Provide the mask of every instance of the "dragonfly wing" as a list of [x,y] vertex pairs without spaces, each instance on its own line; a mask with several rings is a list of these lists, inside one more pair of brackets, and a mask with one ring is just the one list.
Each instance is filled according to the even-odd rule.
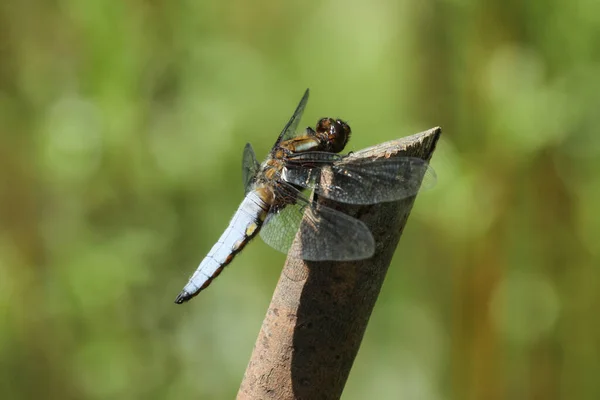
[[260,165],[256,158],[255,153],[250,143],[247,143],[244,149],[242,164],[242,172],[244,189],[246,194],[249,192],[252,183],[259,169]]
[[287,140],[297,135],[297,128],[302,116],[309,97],[309,89],[306,90],[296,109],[288,122],[280,134],[274,146],[276,146],[283,141]]
[[338,161],[332,156],[328,161],[322,153],[316,154],[313,160],[308,153],[287,164],[283,177],[287,182],[304,187],[314,189],[316,193],[336,201],[352,204],[372,204],[399,200],[416,194],[421,189],[426,189],[434,186],[437,178],[433,170],[425,160],[413,157],[384,158],[375,160],[351,160],[345,159]]
[[268,215],[260,233],[263,240],[272,247],[295,258],[314,261],[342,261],[364,259],[372,256],[375,248],[374,240],[370,231],[364,223],[343,213],[310,201],[298,192],[300,196],[294,204],[290,204],[272,212]]

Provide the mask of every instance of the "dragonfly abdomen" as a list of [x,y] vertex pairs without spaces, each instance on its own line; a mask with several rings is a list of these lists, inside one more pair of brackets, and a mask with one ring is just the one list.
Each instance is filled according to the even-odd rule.
[[188,301],[209,285],[245,246],[259,231],[270,207],[259,189],[248,193],[237,210],[224,233],[202,261],[181,292],[174,301],[178,304]]

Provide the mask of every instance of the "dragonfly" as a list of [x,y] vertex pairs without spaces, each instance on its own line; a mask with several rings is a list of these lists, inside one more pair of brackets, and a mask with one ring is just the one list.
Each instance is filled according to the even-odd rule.
[[345,261],[367,259],[373,256],[375,249],[374,239],[368,227],[361,221],[334,209],[320,204],[315,200],[320,196],[342,203],[361,205],[395,201],[416,195],[422,185],[429,186],[435,182],[435,173],[424,159],[410,157],[401,157],[350,161],[346,155],[340,155],[351,136],[351,127],[339,118],[320,118],[314,129],[309,127],[297,133],[297,128],[310,95],[307,89],[294,112],[280,134],[264,162],[259,163],[251,145],[247,143],[243,152],[242,173],[245,196],[224,232],[199,265],[175,301],[177,305],[186,302],[208,287],[211,283],[257,233],[270,246],[292,257],[312,261]]

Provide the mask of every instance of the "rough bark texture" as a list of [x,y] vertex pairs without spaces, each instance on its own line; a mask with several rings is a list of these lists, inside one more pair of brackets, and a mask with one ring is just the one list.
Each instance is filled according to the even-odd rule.
[[[415,196],[400,201],[366,206],[356,206],[330,202],[322,198],[318,201],[342,211],[363,221],[371,230],[376,242],[375,254],[371,259],[348,262],[312,262],[288,258],[266,315],[238,394],[238,399],[338,399],[341,395],[393,255],[414,202]],[[354,153],[351,157],[362,159],[374,159],[409,155],[429,160],[442,130],[438,127],[415,135],[382,144]]]

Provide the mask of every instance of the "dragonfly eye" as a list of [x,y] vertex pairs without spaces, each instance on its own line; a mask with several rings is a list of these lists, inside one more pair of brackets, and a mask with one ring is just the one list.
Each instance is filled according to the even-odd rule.
[[319,134],[328,134],[331,129],[332,125],[332,124],[336,122],[331,118],[321,118],[317,123],[316,128],[316,132]]
[[337,153],[343,150],[349,139],[351,132],[350,126],[340,119],[336,120],[332,118],[323,118],[317,122],[316,131],[326,142],[326,151]]

